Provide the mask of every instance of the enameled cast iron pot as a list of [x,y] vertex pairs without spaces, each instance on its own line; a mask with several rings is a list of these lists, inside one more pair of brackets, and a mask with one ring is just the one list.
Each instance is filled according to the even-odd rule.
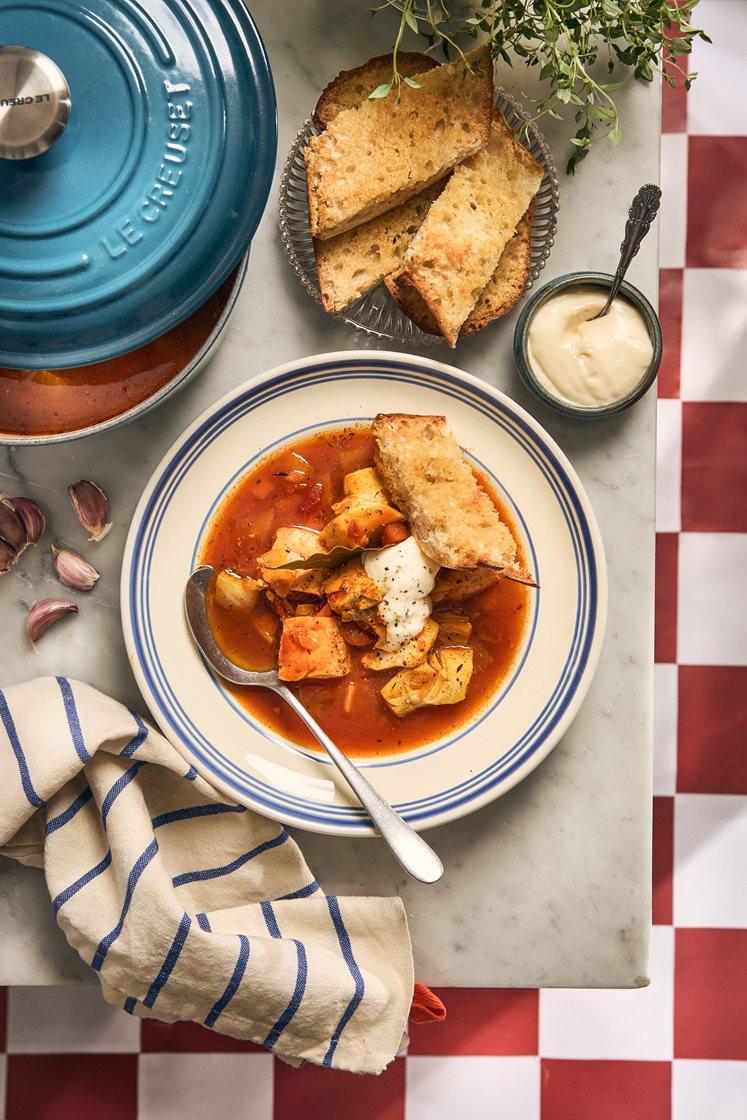
[[275,164],[277,136],[275,96],[267,58],[257,28],[240,0],[65,0],[0,0],[0,177],[0,443],[40,443],[72,438],[128,420],[169,396],[204,366],[224,331],[247,268],[249,245],[265,206]]

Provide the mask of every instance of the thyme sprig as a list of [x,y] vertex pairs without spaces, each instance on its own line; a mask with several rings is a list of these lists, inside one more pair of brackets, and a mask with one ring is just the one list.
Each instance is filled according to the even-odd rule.
[[[566,171],[572,174],[596,142],[606,139],[613,148],[621,142],[621,126],[613,94],[633,79],[651,82],[657,72],[673,88],[681,81],[688,90],[695,77],[681,62],[690,54],[695,40],[711,41],[704,31],[694,26],[690,17],[699,0],[480,0],[383,0],[370,14],[394,7],[399,9],[399,24],[393,48],[393,76],[369,95],[377,99],[399,90],[403,82],[416,88],[418,82],[399,73],[397,58],[406,29],[426,37],[429,53],[441,48],[446,58],[463,57],[470,40],[489,40],[493,56],[512,66],[516,57],[531,68],[539,67],[540,80],[547,83],[547,93],[534,101],[533,122],[546,115],[559,119],[572,111],[576,127]],[[600,77],[595,63],[606,60],[606,77]]]

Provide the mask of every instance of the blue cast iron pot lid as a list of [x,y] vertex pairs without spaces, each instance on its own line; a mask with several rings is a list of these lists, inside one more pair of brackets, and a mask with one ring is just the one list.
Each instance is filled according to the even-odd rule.
[[193,313],[220,285],[246,251],[265,207],[274,169],[277,144],[275,95],[267,57],[257,30],[241,0],[0,0],[0,175],[0,365],[15,368],[65,368],[116,357],[153,340]]

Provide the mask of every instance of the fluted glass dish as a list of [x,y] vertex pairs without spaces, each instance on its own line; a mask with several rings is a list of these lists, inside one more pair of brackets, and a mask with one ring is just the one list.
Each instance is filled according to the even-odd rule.
[[[281,179],[279,197],[279,220],[282,241],[294,271],[309,295],[321,306],[321,297],[309,224],[304,151],[310,137],[320,132],[310,117],[298,133],[289,152]],[[382,283],[335,317],[375,339],[406,346],[444,343],[443,339],[420,330],[393,302]],[[535,124],[529,124],[526,146],[545,171],[535,202],[531,234],[531,267],[526,291],[531,288],[548,260],[554,241],[559,203],[557,172],[546,141]],[[495,102],[510,126],[516,130],[528,121],[528,117],[516,101],[504,89],[496,88]]]

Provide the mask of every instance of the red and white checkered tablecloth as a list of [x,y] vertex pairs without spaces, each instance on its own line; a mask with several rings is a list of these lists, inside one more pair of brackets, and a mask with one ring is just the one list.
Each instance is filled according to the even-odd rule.
[[142,1022],[104,1004],[97,989],[10,989],[0,1013],[0,1095],[7,1120],[396,1120],[495,1120],[742,1120],[747,1114],[747,770],[747,359],[747,110],[745,106],[747,0],[704,0],[697,13],[716,45],[698,47],[691,66],[700,73],[689,97],[666,90],[663,117],[661,307],[666,356],[659,382],[653,980],[648,990],[632,991],[440,990],[449,1010],[445,1024],[413,1027],[411,1051],[375,1080],[309,1067],[294,1071],[258,1048],[189,1024]]

